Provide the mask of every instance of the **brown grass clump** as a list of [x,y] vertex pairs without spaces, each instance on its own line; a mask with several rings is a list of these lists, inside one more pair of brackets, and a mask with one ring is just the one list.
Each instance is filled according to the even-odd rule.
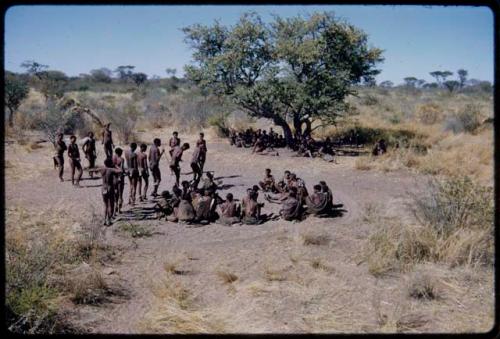
[[363,156],[356,159],[355,163],[355,167],[356,169],[365,171],[373,169],[374,167],[370,157],[366,156]]
[[437,286],[437,280],[432,276],[428,274],[422,272],[418,272],[413,275],[411,280],[408,286],[408,295],[413,298],[417,299],[426,300],[432,300],[441,298],[441,293]]
[[426,125],[430,125],[435,124],[442,121],[444,117],[443,116],[443,112],[442,108],[438,105],[434,103],[427,103],[419,106],[417,109],[416,118],[422,123]]
[[101,273],[96,269],[84,264],[72,273],[67,283],[67,290],[73,294],[72,301],[77,304],[100,304],[106,301],[109,289]]
[[406,225],[397,220],[389,218],[375,218],[376,231],[370,236],[365,247],[365,256],[370,273],[377,276],[393,270],[405,271],[410,269],[417,263],[428,261],[445,262],[453,265],[488,265],[493,263],[493,198],[491,189],[482,187],[475,184],[467,178],[460,178],[441,181],[431,181],[424,195],[414,197],[411,207],[420,225]]
[[153,287],[153,292],[156,298],[154,305],[139,322],[138,326],[143,333],[219,333],[225,330],[224,322],[216,317],[208,310],[198,309],[194,302],[191,292],[182,285],[169,277]]
[[419,313],[409,313],[401,316],[396,322],[396,326],[397,332],[406,332],[418,329],[422,327],[428,323],[429,319],[426,315]]
[[287,278],[286,269],[278,269],[266,268],[265,272],[265,279],[270,282],[273,281],[279,281],[279,282],[287,280]]
[[315,269],[320,270],[327,272],[333,272],[334,270],[333,268],[323,263],[320,258],[316,258],[312,260],[311,259],[310,265],[311,263],[311,267]]
[[301,234],[302,243],[307,246],[310,245],[317,245],[315,246],[327,245],[330,243],[331,239],[329,235],[325,234],[321,234],[303,233],[305,234]]
[[66,286],[57,282],[64,281],[69,269],[82,262],[82,257],[76,242],[77,238],[68,226],[74,222],[64,209],[47,209],[37,213],[21,208],[8,208],[6,215],[6,307],[10,310],[11,314],[8,324],[12,331],[20,333],[53,333],[57,331],[63,332],[72,325],[65,322],[60,305],[66,293]]
[[238,280],[238,276],[230,272],[224,271],[218,271],[216,272],[218,276],[221,280],[222,280],[224,284],[230,284]]

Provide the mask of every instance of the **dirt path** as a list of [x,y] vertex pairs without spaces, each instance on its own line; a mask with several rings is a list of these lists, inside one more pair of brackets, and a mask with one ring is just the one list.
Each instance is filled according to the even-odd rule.
[[[257,226],[240,226],[226,227],[216,224],[193,228],[158,220],[131,220],[118,222],[106,229],[106,242],[122,249],[118,261],[110,263],[112,276],[120,278],[130,297],[118,303],[97,307],[85,306],[80,308],[79,322],[93,331],[101,333],[139,333],[144,330],[143,319],[149,317],[157,305],[158,298],[153,292],[155,284],[161,283],[168,274],[164,265],[170,265],[183,274],[170,274],[170,280],[185,286],[193,297],[194,310],[210,315],[209,321],[223,327],[224,331],[236,333],[334,331],[376,331],[380,329],[375,308],[385,302],[391,310],[395,310],[394,301],[400,297],[403,281],[400,276],[381,280],[369,274],[365,265],[360,263],[359,252],[370,233],[370,226],[362,220],[367,206],[384,206],[384,212],[404,216],[401,212],[408,191],[425,185],[423,178],[404,172],[383,173],[353,170],[353,158],[341,157],[338,164],[327,163],[319,159],[295,158],[283,150],[279,157],[251,155],[249,149],[231,148],[225,140],[209,140],[206,170],[214,171],[225,187],[220,196],[232,192],[237,199],[243,196],[247,187],[254,185],[263,175],[265,168],[271,168],[276,179],[281,178],[283,171],[289,169],[305,180],[309,189],[320,180],[325,180],[334,193],[334,203],[342,203],[346,212],[342,217],[327,219],[310,218],[300,223],[273,221]],[[30,179],[6,184],[6,196],[8,204],[26,203],[34,207],[45,207],[51,204],[78,204],[82,206],[82,219],[89,217],[94,209],[98,216],[102,214],[99,186],[101,180],[85,180],[81,189],[73,188],[69,182],[59,184],[55,172],[46,170],[42,175],[43,180]],[[131,238],[118,229],[123,222],[146,226],[155,232],[151,237]],[[166,167],[167,163],[164,158],[161,165],[163,177],[159,190],[170,189],[174,181]],[[303,239],[309,235],[326,237],[323,245],[304,245]],[[224,284],[219,272],[230,272],[238,277],[233,284]],[[266,203],[264,213],[278,213],[279,205]],[[183,172],[187,170],[190,152],[184,155]],[[154,203],[150,202],[139,207],[151,207]],[[127,201],[128,185],[124,195]]]

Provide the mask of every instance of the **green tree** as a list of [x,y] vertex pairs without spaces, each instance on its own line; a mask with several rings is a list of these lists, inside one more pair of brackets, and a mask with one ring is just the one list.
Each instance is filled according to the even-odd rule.
[[8,121],[11,128],[14,124],[14,117],[15,113],[24,99],[28,96],[29,90],[27,83],[21,80],[13,74],[8,71],[5,76],[5,82],[4,95],[5,105],[9,111],[9,116]]
[[464,87],[467,80],[468,72],[468,71],[464,69],[460,69],[457,71],[458,77],[459,75],[459,80],[460,88],[462,88]]
[[66,89],[66,85],[68,84],[68,78],[64,72],[54,70],[50,70],[41,72],[40,77],[40,91],[44,96],[47,99],[51,98],[58,99],[62,98]]
[[123,65],[117,67],[114,72],[118,74],[119,79],[123,80],[127,80],[132,76],[135,66],[127,65]]
[[111,83],[112,81],[112,71],[109,69],[104,67],[102,68],[89,71],[92,78],[92,80],[93,80],[97,82],[107,83]]
[[165,70],[168,76],[172,77],[176,77],[175,76],[177,72],[177,69],[173,68],[166,68],[166,70]]
[[381,87],[386,88],[392,88],[394,85],[395,84],[391,81],[387,80],[382,82],[378,85]]
[[449,81],[445,81],[443,84],[444,87],[449,90],[450,93],[454,92],[456,89],[460,87],[460,83],[458,81],[454,80],[447,80]]
[[428,73],[437,80],[436,81],[441,88],[446,80],[446,78],[452,75],[453,75],[453,73],[449,71],[436,71]]
[[405,85],[406,87],[415,88],[417,83],[418,79],[414,77],[405,77],[403,80],[405,81]]
[[39,79],[41,79],[44,70],[48,69],[48,66],[37,62],[32,60],[27,60],[29,61],[24,61],[21,65],[21,67],[26,69],[26,73],[30,75],[31,76],[35,76]]
[[147,80],[148,76],[144,73],[140,73],[140,72],[138,73],[133,73],[131,76],[131,78],[137,86],[139,86],[144,83]]
[[256,13],[245,13],[233,27],[223,26],[217,21],[211,26],[194,25],[183,29],[186,41],[194,51],[193,56],[193,63],[185,68],[187,78],[195,82],[204,90],[209,90],[219,96],[226,96],[253,116],[267,118],[283,129],[286,140],[290,142],[292,135],[290,122],[298,135],[311,133],[313,122],[318,121],[322,125],[335,123],[336,118],[348,108],[344,100],[347,95],[355,93],[352,85],[370,81],[380,72],[374,66],[382,60],[380,48],[368,48],[367,35],[362,31],[344,21],[338,19],[331,13],[316,13],[306,18],[299,16],[291,18],[282,18],[276,15],[272,23],[266,25]]

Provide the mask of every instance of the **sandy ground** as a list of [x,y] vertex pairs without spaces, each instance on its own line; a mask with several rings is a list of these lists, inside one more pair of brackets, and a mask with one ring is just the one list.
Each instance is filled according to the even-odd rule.
[[[485,269],[451,268],[428,264],[421,268],[441,276],[449,285],[444,299],[425,302],[408,299],[406,287],[411,274],[396,274],[377,279],[369,273],[366,265],[360,258],[362,247],[373,228],[363,217],[368,207],[375,206],[385,213],[408,219],[404,206],[410,191],[425,189],[425,178],[403,171],[386,173],[354,170],[354,157],[339,157],[337,165],[317,159],[292,157],[288,151],[281,151],[278,157],[250,154],[250,149],[234,149],[225,140],[209,137],[206,170],[215,171],[215,177],[222,181],[221,197],[231,191],[237,199],[243,197],[246,188],[258,183],[266,168],[271,168],[277,180],[287,168],[304,179],[309,189],[320,180],[325,180],[334,193],[334,202],[344,204],[345,213],[340,217],[325,219],[309,218],[302,222],[271,221],[257,226],[239,226],[227,227],[216,224],[194,227],[155,220],[140,220],[153,201],[132,208],[125,204],[126,218],[105,229],[105,242],[120,249],[118,259],[109,263],[106,268],[109,275],[119,279],[129,295],[113,303],[99,306],[78,306],[76,321],[95,333],[133,333],[152,332],[145,322],[158,305],[158,298],[153,292],[154,286],[167,279],[186,288],[193,297],[191,309],[206,316],[207,322],[217,324],[224,332],[237,333],[370,332],[393,331],[395,322],[403,316],[425,314],[426,321],[419,327],[407,331],[444,332],[487,332],[493,324],[493,272]],[[100,180],[83,180],[81,189],[73,188],[70,182],[59,183],[55,169],[51,169],[51,147],[46,142],[41,149],[31,151],[27,156],[31,162],[40,162],[40,175],[16,177],[7,171],[6,190],[7,208],[21,204],[37,208],[63,204],[70,206],[83,222],[94,212],[101,216]],[[154,231],[151,237],[133,238],[118,229],[125,222],[142,225]],[[167,159],[161,159],[162,179],[160,190],[171,189],[174,179],[167,168]],[[304,245],[303,238],[308,234],[325,236],[328,240],[323,245]],[[238,277],[234,283],[224,283],[217,272],[230,272]],[[15,163],[20,155],[6,150],[7,165]],[[278,213],[279,205],[266,203],[263,213]],[[190,149],[184,156],[183,172],[189,172]],[[170,274],[165,269],[165,264],[171,264],[184,274]],[[128,182],[123,199],[128,200]],[[184,141],[193,142],[196,137],[187,137]],[[65,178],[69,179],[69,167],[65,171]],[[279,277],[270,279],[270,271]],[[261,193],[258,200],[265,202]]]

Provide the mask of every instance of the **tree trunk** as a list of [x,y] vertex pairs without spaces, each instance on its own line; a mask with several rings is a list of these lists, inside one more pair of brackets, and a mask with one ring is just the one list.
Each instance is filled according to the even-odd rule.
[[10,127],[12,128],[14,125],[14,110],[12,108],[8,107],[9,111],[9,115],[8,122]]
[[304,132],[304,135],[307,136],[311,135],[312,128],[311,124],[312,125],[311,121],[308,119],[307,119],[302,122],[306,124],[306,128]]
[[288,124],[285,119],[284,119],[280,117],[274,117],[273,120],[274,123],[279,126],[283,129],[284,137],[287,145],[290,146],[291,146],[292,142],[292,132],[289,125]]
[[295,134],[296,138],[300,140],[302,137],[302,123],[299,117],[298,116],[294,116],[293,121],[295,132]]

